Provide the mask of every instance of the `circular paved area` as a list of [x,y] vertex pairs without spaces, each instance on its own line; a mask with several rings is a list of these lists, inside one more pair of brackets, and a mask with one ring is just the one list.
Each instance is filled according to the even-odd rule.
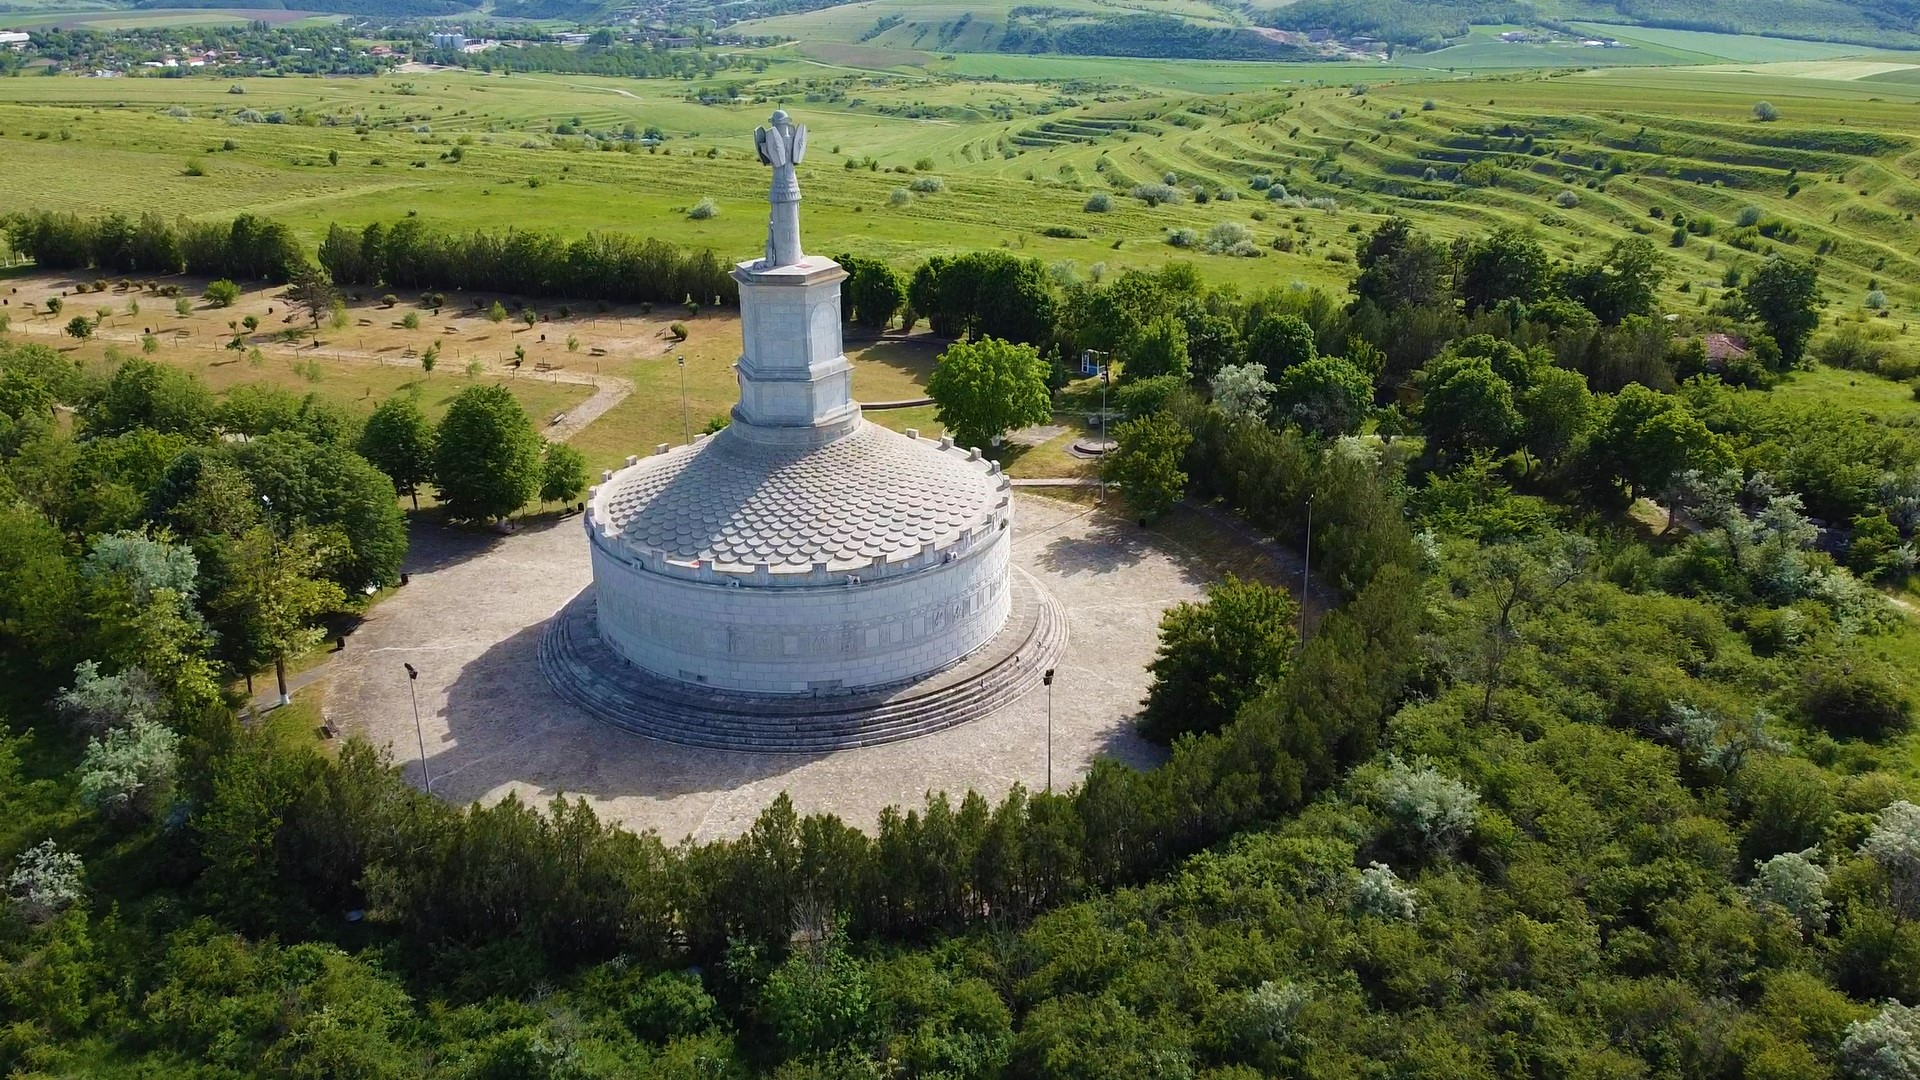
[[[450,800],[497,800],[512,791],[540,805],[558,794],[586,797],[603,817],[674,839],[737,836],[784,789],[802,813],[829,811],[869,828],[887,804],[919,805],[928,791],[977,789],[995,801],[1016,781],[1036,790],[1045,785],[1046,691],[1038,690],[986,718],[910,741],[817,755],[757,754],[705,750],[655,742],[611,727],[569,706],[553,692],[539,667],[539,644],[547,621],[590,582],[587,545],[576,516],[504,537],[417,527],[409,561],[412,583],[378,605],[329,666],[324,711],[333,726],[389,748],[416,785],[421,775],[403,661],[420,669],[417,691],[434,791]],[[1161,612],[1173,603],[1198,597],[1217,573],[1209,562],[1125,521],[1073,503],[1018,494],[1015,509],[1014,559],[1065,604],[1071,636],[1054,685],[1054,784],[1071,785],[1099,754],[1144,767],[1158,761],[1159,751],[1134,734],[1130,724],[1145,690]]]

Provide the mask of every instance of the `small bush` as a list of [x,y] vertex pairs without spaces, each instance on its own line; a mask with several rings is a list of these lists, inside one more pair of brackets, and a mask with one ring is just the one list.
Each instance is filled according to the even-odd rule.
[[1422,111],[1433,111],[1436,107],[1435,101],[1431,99],[1425,99],[1421,105]]
[[1177,248],[1190,249],[1198,247],[1200,243],[1200,235],[1196,230],[1189,228],[1178,228],[1169,232],[1166,243]]
[[1911,706],[1902,687],[1889,673],[1859,666],[1832,664],[1815,671],[1801,702],[1803,710],[1811,721],[1837,737],[1877,740],[1905,731],[1911,722]]
[[1868,292],[1863,302],[1865,307],[1871,310],[1883,310],[1889,305],[1884,291],[1877,289],[1873,289]]
[[1752,110],[1752,114],[1756,120],[1763,122],[1771,122],[1777,119],[1779,115],[1777,108],[1769,102],[1762,100],[1755,103]]
[[1096,192],[1088,197],[1083,206],[1084,212],[1097,213],[1105,213],[1111,210],[1112,205],[1110,196],[1103,192]]
[[682,342],[686,341],[689,335],[689,330],[685,324],[677,321],[670,324],[669,328],[669,332],[677,342]]
[[896,207],[902,207],[912,203],[912,195],[906,187],[897,187],[892,190],[889,197],[889,205]]
[[926,194],[938,193],[944,190],[944,182],[939,176],[917,176],[908,185],[909,190],[915,193]]
[[708,220],[717,217],[720,209],[711,197],[704,197],[686,211],[687,217],[693,220]]
[[1085,231],[1064,226],[1046,226],[1039,231],[1041,235],[1052,238],[1069,239],[1085,239],[1088,235]]
[[1263,191],[1271,187],[1273,182],[1271,176],[1266,174],[1257,174],[1250,179],[1250,185],[1254,190]]
[[1262,253],[1254,242],[1253,234],[1247,227],[1236,222],[1227,221],[1215,224],[1206,234],[1202,246],[1209,253],[1218,255],[1227,254],[1245,257],[1259,257]]
[[1565,189],[1553,198],[1555,205],[1563,209],[1572,208],[1578,205],[1580,201],[1579,196],[1570,189]]
[[1177,188],[1167,184],[1140,184],[1131,189],[1131,195],[1151,207],[1163,204],[1178,204],[1183,197]]
[[222,308],[230,306],[239,298],[240,290],[237,284],[227,279],[218,279],[208,284],[203,296],[213,307]]

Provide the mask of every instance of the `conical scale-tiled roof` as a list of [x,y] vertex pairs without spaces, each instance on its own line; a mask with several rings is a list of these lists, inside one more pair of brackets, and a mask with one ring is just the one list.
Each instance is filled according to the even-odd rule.
[[1004,498],[1003,480],[990,465],[957,448],[947,448],[863,422],[849,436],[815,447],[786,447],[720,435],[685,449],[641,460],[615,477],[604,496],[601,528],[640,554],[653,554],[680,563],[703,561],[720,571],[745,572],[763,564],[773,573],[803,572],[824,563],[831,572],[871,567],[876,558],[898,563],[920,554],[926,544],[941,550],[990,521]]

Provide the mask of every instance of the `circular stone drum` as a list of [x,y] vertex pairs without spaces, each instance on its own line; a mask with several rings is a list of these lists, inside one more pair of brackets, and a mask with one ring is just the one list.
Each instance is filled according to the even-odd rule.
[[770,694],[833,694],[907,683],[956,664],[995,638],[1009,614],[1010,484],[994,464],[973,453],[862,422],[850,435],[821,445],[796,446],[758,439],[747,425],[632,463],[595,490],[588,515],[599,635],[612,651],[657,676],[723,691]]

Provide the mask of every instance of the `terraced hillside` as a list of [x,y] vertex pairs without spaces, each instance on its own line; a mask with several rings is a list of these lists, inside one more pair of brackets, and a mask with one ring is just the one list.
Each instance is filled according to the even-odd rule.
[[[1920,310],[1920,109],[1920,86],[1897,78],[1914,67],[1800,75],[1671,69],[1353,85],[1354,77],[1394,77],[1393,67],[1314,65],[1317,75],[1346,73],[1342,83],[1205,96],[1080,81],[1047,83],[872,75],[783,62],[717,84],[439,74],[399,81],[254,80],[241,98],[210,81],[33,79],[0,84],[0,207],[218,214],[251,208],[290,221],[313,243],[328,221],[392,220],[409,212],[454,228],[515,224],[571,234],[611,227],[744,254],[759,248],[766,173],[751,157],[748,133],[777,103],[798,111],[815,133],[805,176],[810,244],[912,262],[933,251],[1002,246],[1084,273],[1187,257],[1208,277],[1250,287],[1295,281],[1343,288],[1355,238],[1396,212],[1448,237],[1515,223],[1538,229],[1562,257],[1580,257],[1627,235],[1653,237],[1673,261],[1673,304],[1705,304],[1769,251],[1791,252],[1818,261],[1835,303],[1856,310],[1872,289],[1885,294],[1893,326]],[[659,124],[669,138],[651,153],[621,142],[618,130]],[[705,195],[720,205],[718,217],[693,222],[684,209]],[[287,114],[289,123],[236,123],[241,108]],[[1207,253],[1216,226],[1243,256]],[[1753,119],[1759,98],[1777,106],[1777,121]],[[1247,65],[1283,79],[1289,65]]]
[[1689,86],[1598,75],[1523,81],[1322,88],[1085,108],[1035,124],[1005,126],[999,138],[1016,152],[984,167],[1004,177],[1107,193],[1110,204],[1136,213],[1147,185],[1171,185],[1181,205],[1156,207],[1168,230],[1191,226],[1190,215],[1242,221],[1270,252],[1275,245],[1337,264],[1372,214],[1403,213],[1442,235],[1461,236],[1512,223],[1538,228],[1569,257],[1633,234],[1652,237],[1666,247],[1690,303],[1707,303],[1733,272],[1779,250],[1819,262],[1836,298],[1855,303],[1876,288],[1908,312],[1920,295],[1910,284],[1920,278],[1920,120],[1909,103],[1827,97],[1783,98],[1778,121],[1753,119],[1754,96],[1697,77]]

